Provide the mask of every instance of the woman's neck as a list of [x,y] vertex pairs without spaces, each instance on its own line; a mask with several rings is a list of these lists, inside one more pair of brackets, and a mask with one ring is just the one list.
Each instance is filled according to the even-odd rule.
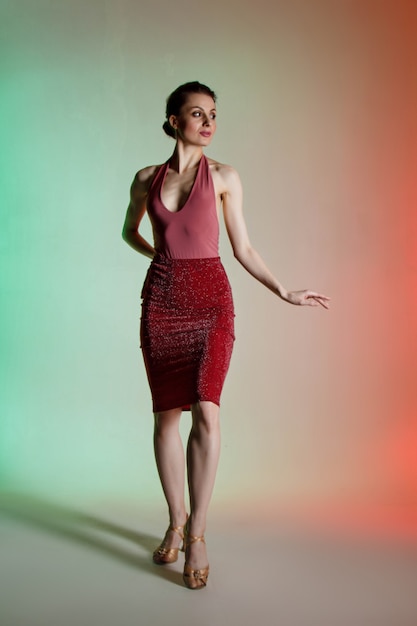
[[203,150],[201,147],[191,146],[185,146],[178,141],[170,160],[170,167],[180,174],[185,171],[194,168],[200,161],[203,154]]

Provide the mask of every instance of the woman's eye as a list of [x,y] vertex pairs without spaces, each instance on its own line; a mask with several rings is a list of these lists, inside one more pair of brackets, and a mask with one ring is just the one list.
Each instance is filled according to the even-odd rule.
[[[194,111],[192,113],[193,118],[194,117],[200,117],[202,116],[202,112],[198,110]],[[211,113],[209,117],[214,120],[215,118],[216,120],[216,115],[215,113]]]

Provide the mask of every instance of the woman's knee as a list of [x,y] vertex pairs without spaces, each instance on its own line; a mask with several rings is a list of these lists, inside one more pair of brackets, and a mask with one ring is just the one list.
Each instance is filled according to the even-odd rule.
[[178,430],[181,414],[181,409],[174,409],[170,410],[164,411],[154,413],[154,430],[156,435],[162,435],[173,430]]
[[216,404],[206,401],[195,403],[191,408],[192,412],[193,427],[208,432],[206,433],[218,432],[220,426],[219,417],[219,408]]

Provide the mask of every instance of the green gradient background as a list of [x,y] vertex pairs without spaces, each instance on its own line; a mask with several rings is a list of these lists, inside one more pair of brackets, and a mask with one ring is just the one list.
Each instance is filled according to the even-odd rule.
[[[216,492],[217,501],[241,502],[376,501],[408,506],[414,503],[417,480],[416,313],[416,115],[416,4],[412,2],[342,1],[210,2],[63,1],[1,2],[1,344],[1,487],[77,499],[161,499],[153,458],[150,396],[138,346],[139,293],[148,262],[128,249],[120,237],[131,179],[138,168],[165,160],[174,146],[161,130],[166,96],[181,82],[197,79],[210,85],[218,93],[218,133],[207,154],[237,167],[244,184],[246,218],[253,243],[287,288],[313,288],[333,296],[331,312],[297,309],[281,303],[246,274],[233,259],[223,231],[222,256],[234,290],[237,313],[237,343],[222,402],[223,446]],[[190,417],[184,415],[184,434]]]

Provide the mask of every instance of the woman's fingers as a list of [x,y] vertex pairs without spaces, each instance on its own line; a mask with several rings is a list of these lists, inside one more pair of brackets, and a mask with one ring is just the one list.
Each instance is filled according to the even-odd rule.
[[327,309],[329,308],[329,304],[330,298],[322,294],[308,290],[304,290],[300,291],[288,292],[288,301],[293,304],[299,305],[320,306]]
[[329,309],[329,304],[330,298],[322,294],[318,294],[313,292],[308,292],[306,295],[308,300],[310,300],[310,304],[313,306],[321,305],[323,307],[327,309]]

